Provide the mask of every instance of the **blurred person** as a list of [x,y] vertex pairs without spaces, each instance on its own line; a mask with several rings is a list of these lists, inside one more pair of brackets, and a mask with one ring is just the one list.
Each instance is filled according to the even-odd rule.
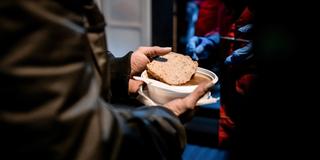
[[252,14],[247,6],[240,1],[237,3],[233,1],[229,2],[228,0],[198,0],[196,4],[198,8],[198,13],[193,12],[193,16],[197,16],[197,18],[189,18],[192,19],[197,19],[196,25],[190,30],[194,30],[194,34],[188,41],[186,48],[186,53],[196,60],[208,59],[208,57],[213,55],[215,52],[219,52],[215,49],[222,45],[224,39],[228,39],[228,41],[237,41],[239,37],[235,37],[237,33],[237,28],[243,27],[239,32],[246,33],[253,25],[246,25],[251,23]]
[[250,3],[244,1],[222,0],[201,0],[198,6],[199,13],[195,27],[195,35],[189,39],[186,48],[186,53],[194,59],[199,61],[200,65],[213,71],[219,75],[221,84],[221,102],[219,128],[219,145],[222,147],[231,145],[232,139],[231,135],[235,132],[235,127],[240,124],[241,108],[246,105],[249,94],[250,95],[255,91],[255,81],[256,77],[255,70],[255,64],[252,52],[251,53],[252,43],[251,39],[253,16],[253,8]]
[[104,19],[96,5],[90,0],[75,1],[45,0],[40,1],[28,0],[2,0],[0,4],[0,23],[1,46],[0,71],[0,95],[1,99],[0,116],[0,147],[1,159],[142,159],[181,159],[181,154],[186,143],[185,129],[179,119],[180,115],[190,110],[194,110],[197,100],[211,88],[212,84],[202,84],[190,95],[181,99],[176,99],[162,106],[148,107],[142,107],[131,110],[123,110],[112,106],[111,102],[126,99],[131,93],[136,93],[142,82],[131,79],[132,75],[137,75],[142,72],[153,57],[159,55],[163,55],[171,51],[171,48],[151,47],[141,47],[134,52],[130,52],[122,58],[116,58],[106,50],[104,29],[105,25]]

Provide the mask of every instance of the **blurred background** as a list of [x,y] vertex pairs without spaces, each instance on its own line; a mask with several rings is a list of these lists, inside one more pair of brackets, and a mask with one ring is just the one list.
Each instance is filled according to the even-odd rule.
[[183,52],[184,50],[183,37],[186,31],[186,5],[187,1],[169,0],[127,0],[96,0],[106,17],[107,22],[108,44],[109,50],[117,56],[122,56],[129,51],[141,46],[149,45],[170,46],[177,52]]

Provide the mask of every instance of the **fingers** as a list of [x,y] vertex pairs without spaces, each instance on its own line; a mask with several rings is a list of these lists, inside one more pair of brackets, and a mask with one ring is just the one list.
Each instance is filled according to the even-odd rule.
[[189,56],[191,56],[192,59],[197,61],[198,59],[199,61],[198,55],[197,57],[196,46],[199,41],[199,38],[195,36],[196,37],[192,37],[189,41],[187,45],[186,52]]
[[186,51],[188,55],[192,55],[194,53],[196,46],[196,45],[198,42],[198,37],[195,36],[191,38],[188,42],[187,46],[186,47]]
[[144,70],[146,66],[150,61],[147,56],[140,52],[137,52],[137,51],[133,53],[131,57],[131,76],[136,75],[140,73]]
[[161,47],[156,46],[152,47],[139,47],[138,51],[139,50],[140,51],[148,57],[149,57],[153,58],[152,57],[164,55],[172,51],[172,48],[170,47]]
[[186,102],[179,98],[177,99],[175,99],[163,105],[165,107],[170,110],[177,116],[181,115],[183,113],[188,109],[186,104],[184,103]]
[[137,93],[139,89],[140,86],[143,85],[143,82],[141,81],[130,79],[129,82],[129,88],[128,89],[129,93]]
[[198,42],[199,38],[200,37],[195,36],[191,38],[189,42],[190,44],[194,44],[194,45]]
[[[184,100],[187,102],[185,103],[189,105],[188,106],[194,107],[199,99],[210,90],[211,90],[214,84],[214,83],[209,82],[211,83],[203,83],[199,84],[199,85],[195,90],[194,92],[193,92],[189,95],[182,100]],[[192,109],[191,107],[190,109]]]
[[215,33],[207,37],[211,42],[212,44],[213,42],[212,46],[215,46],[220,44],[220,41],[221,37],[219,33]]
[[205,38],[201,38],[201,41],[199,45],[195,48],[195,52],[198,54],[201,54],[203,51],[204,53],[204,51],[206,47],[206,46],[210,45],[209,42],[210,44],[209,40],[208,40]]
[[232,59],[231,61],[232,55],[230,55],[225,59],[224,64],[226,64],[227,65],[232,63]]
[[204,44],[201,43],[201,44],[196,47],[195,52],[198,54],[203,52],[204,50]]
[[199,38],[197,37],[193,37],[189,40],[188,44],[188,48],[192,50],[194,50],[196,48],[196,44],[198,43]]
[[211,83],[205,83],[199,84],[199,85],[195,90],[195,91],[186,97],[182,99],[176,99],[164,104],[164,108],[165,107],[171,110],[174,114],[178,116],[185,112],[186,111],[192,109],[194,109],[198,100],[206,93],[210,90],[211,90],[214,84],[210,82]]
[[136,75],[140,73],[145,69],[147,64],[150,62],[149,58],[153,58],[152,57],[164,55],[172,51],[171,47],[161,47],[155,46],[153,47],[140,47],[132,54],[131,59],[131,71],[130,75]]
[[192,55],[192,59],[196,61],[200,60],[199,59],[199,58],[196,53],[193,53]]

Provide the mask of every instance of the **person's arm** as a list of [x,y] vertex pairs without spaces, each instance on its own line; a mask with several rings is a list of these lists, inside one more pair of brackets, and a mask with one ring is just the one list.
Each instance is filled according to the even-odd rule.
[[[128,95],[133,93],[133,94],[137,93],[138,89],[144,82],[132,79],[132,76],[139,76],[146,69],[146,65],[150,62],[153,57],[163,55],[168,53],[171,51],[171,47],[162,47],[154,46],[152,47],[139,47],[136,51],[131,51],[127,54],[125,56],[117,58],[113,56],[109,51],[108,56],[108,63],[109,61],[108,71],[107,75],[103,76],[109,81],[109,85],[111,89],[111,96],[119,98],[127,98]],[[103,81],[106,82],[108,81]]]
[[4,23],[0,27],[2,45],[0,47],[2,51],[0,62],[0,93],[1,97],[0,116],[0,152],[3,157],[10,156],[11,159],[115,159],[120,156],[129,156],[133,159],[154,159],[160,156],[170,159],[178,157],[185,143],[185,135],[183,127],[176,116],[188,109],[194,109],[196,101],[208,90],[201,87],[196,96],[192,95],[184,99],[179,99],[168,104],[163,107],[147,107],[132,111],[113,108],[101,98],[100,91],[101,87],[92,57],[89,53],[90,49],[81,21],[81,17],[66,9],[55,2],[44,1],[40,3],[31,1],[1,1],[0,9],[4,12],[0,16],[0,21]]
[[81,159],[99,159],[101,152],[101,125],[98,108],[98,101],[100,86],[92,63],[92,59],[81,16],[73,11],[67,9],[54,1],[33,1],[5,0],[0,2],[0,23],[1,46],[0,71],[0,97],[1,101],[0,110],[0,155],[12,159]]
[[[131,111],[118,109],[113,113],[118,120],[119,129],[118,130],[118,134],[116,134],[119,150],[113,151],[111,152],[119,153],[120,158],[131,159],[141,158],[146,159],[180,159],[184,147],[186,143],[186,139],[185,130],[178,117],[182,118],[189,118],[187,117],[179,117],[188,110],[190,111],[194,110],[196,102],[214,85],[211,83],[206,84],[202,82],[193,93],[184,98],[174,100],[167,103],[162,106],[146,107],[142,107]],[[188,119],[181,119],[184,120]]]
[[197,33],[193,37],[188,40],[186,47],[186,53],[189,55],[195,60],[208,59],[209,55],[213,53],[215,48],[217,48],[220,44],[220,35],[226,34],[226,29],[229,29],[230,23],[228,23],[228,16],[226,12],[224,4],[219,0],[204,0],[200,5],[199,13],[195,31]]
[[114,57],[109,51],[108,56],[109,67],[108,69],[110,74],[105,76],[110,77],[110,84],[111,94],[113,98],[110,99],[119,101],[116,99],[117,97],[122,99],[124,98],[128,98],[129,94],[128,87],[129,89],[128,83],[129,85],[130,74],[131,70],[130,65],[130,61],[132,53],[133,52],[130,52],[124,56],[122,57]]
[[177,116],[174,115],[171,110],[165,108],[160,106],[156,106],[152,107],[143,107],[136,109],[133,111],[123,110],[117,109],[113,114],[117,119],[117,133],[112,137],[108,138],[117,140],[112,144],[106,143],[105,147],[110,148],[114,148],[111,150],[106,150],[106,152],[112,152],[109,154],[115,154],[116,152],[117,159],[180,159],[184,148],[186,144],[186,135],[184,127],[181,123]]
[[96,4],[87,0],[84,6],[82,9],[84,13],[85,20],[84,20],[87,33],[86,33],[91,49],[91,53],[94,60],[95,67],[101,78],[102,84],[102,94],[105,100],[109,102],[113,101],[117,101],[128,98],[128,84],[130,76],[130,59],[132,52],[129,53],[122,57],[115,57],[107,48],[107,43],[105,29],[106,23],[103,15],[100,11]]

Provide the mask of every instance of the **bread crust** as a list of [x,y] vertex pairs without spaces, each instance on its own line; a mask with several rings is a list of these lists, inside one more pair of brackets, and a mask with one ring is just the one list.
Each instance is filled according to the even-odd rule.
[[172,52],[170,53],[165,55],[157,58],[152,61],[151,63],[147,64],[147,71],[149,75],[155,79],[168,84],[171,85],[182,85],[190,80],[197,70],[198,64],[197,62],[192,60],[191,57],[177,53]]

